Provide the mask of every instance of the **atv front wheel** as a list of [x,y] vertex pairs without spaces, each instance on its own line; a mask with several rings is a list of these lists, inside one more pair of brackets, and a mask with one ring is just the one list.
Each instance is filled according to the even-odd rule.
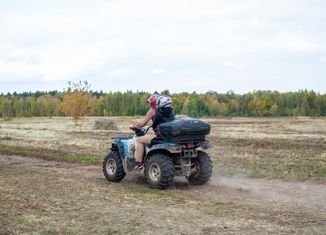
[[114,151],[110,151],[106,157],[105,158],[103,164],[103,171],[105,178],[109,181],[118,182],[122,180],[125,176],[126,174],[123,167],[122,161],[118,154],[118,152]]
[[212,172],[212,162],[208,154],[204,152],[198,151],[198,155],[197,157],[193,159],[192,163],[193,163],[192,169],[193,173],[194,174],[190,175],[188,179],[191,184],[196,185],[200,185],[204,184],[210,179]]
[[147,162],[145,168],[145,174],[146,180],[152,188],[162,189],[166,189],[173,184],[174,174],[174,165],[170,157],[167,156],[163,154],[154,154]]

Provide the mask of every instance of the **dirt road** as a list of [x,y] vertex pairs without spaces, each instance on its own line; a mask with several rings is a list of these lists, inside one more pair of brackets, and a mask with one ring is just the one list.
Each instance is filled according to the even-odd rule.
[[190,186],[183,178],[177,178],[174,187],[166,191],[152,190],[144,183],[143,178],[140,174],[127,175],[126,179],[116,184],[108,183],[102,175],[101,166],[87,166],[42,160],[17,156],[0,156],[0,233],[28,233],[32,232],[43,233],[132,233],[144,233],[159,232],[164,234],[179,233],[213,234],[252,233],[283,233],[326,234],[326,185],[309,182],[294,182],[272,179],[237,176],[214,175],[208,185],[200,186]]

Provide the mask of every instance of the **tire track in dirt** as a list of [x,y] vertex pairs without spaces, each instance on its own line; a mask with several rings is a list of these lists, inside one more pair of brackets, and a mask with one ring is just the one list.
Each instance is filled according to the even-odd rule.
[[256,178],[237,176],[213,176],[210,182],[210,186],[220,188],[218,187],[226,188],[239,193],[249,200],[258,201],[256,202],[263,201],[277,204],[298,206],[302,207],[326,214],[326,185],[322,184],[317,184],[313,182],[291,182],[278,179]]
[[[271,207],[276,205],[300,207],[306,210],[311,210],[326,217],[326,184],[318,184],[311,182],[291,182],[278,179],[256,178],[238,176],[214,175],[208,184],[201,186],[190,186],[185,179],[176,178],[175,187],[170,190],[178,190],[182,193],[189,193],[196,196],[210,199],[234,201],[243,203],[267,206],[270,205]],[[98,179],[104,178],[102,172],[101,165],[94,165],[90,166],[86,165],[73,164],[62,162],[49,161],[27,157],[0,155],[0,166],[9,165],[17,165],[36,168],[46,168],[68,174],[76,174],[85,178]],[[141,174],[127,174],[126,181],[130,184],[140,184],[145,186]]]

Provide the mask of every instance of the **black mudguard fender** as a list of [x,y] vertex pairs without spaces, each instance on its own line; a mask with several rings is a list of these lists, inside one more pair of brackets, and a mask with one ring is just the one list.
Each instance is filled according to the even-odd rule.
[[150,147],[146,147],[146,155],[151,155],[151,154],[160,150],[162,151],[166,151],[172,154],[179,153],[182,151],[182,146],[178,144],[167,143],[163,143],[161,144],[157,144],[149,148]]

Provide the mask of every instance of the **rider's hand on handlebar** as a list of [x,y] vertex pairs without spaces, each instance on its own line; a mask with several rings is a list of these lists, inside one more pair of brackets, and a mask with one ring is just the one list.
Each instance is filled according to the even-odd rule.
[[129,128],[132,130],[138,129],[135,125],[131,125]]

